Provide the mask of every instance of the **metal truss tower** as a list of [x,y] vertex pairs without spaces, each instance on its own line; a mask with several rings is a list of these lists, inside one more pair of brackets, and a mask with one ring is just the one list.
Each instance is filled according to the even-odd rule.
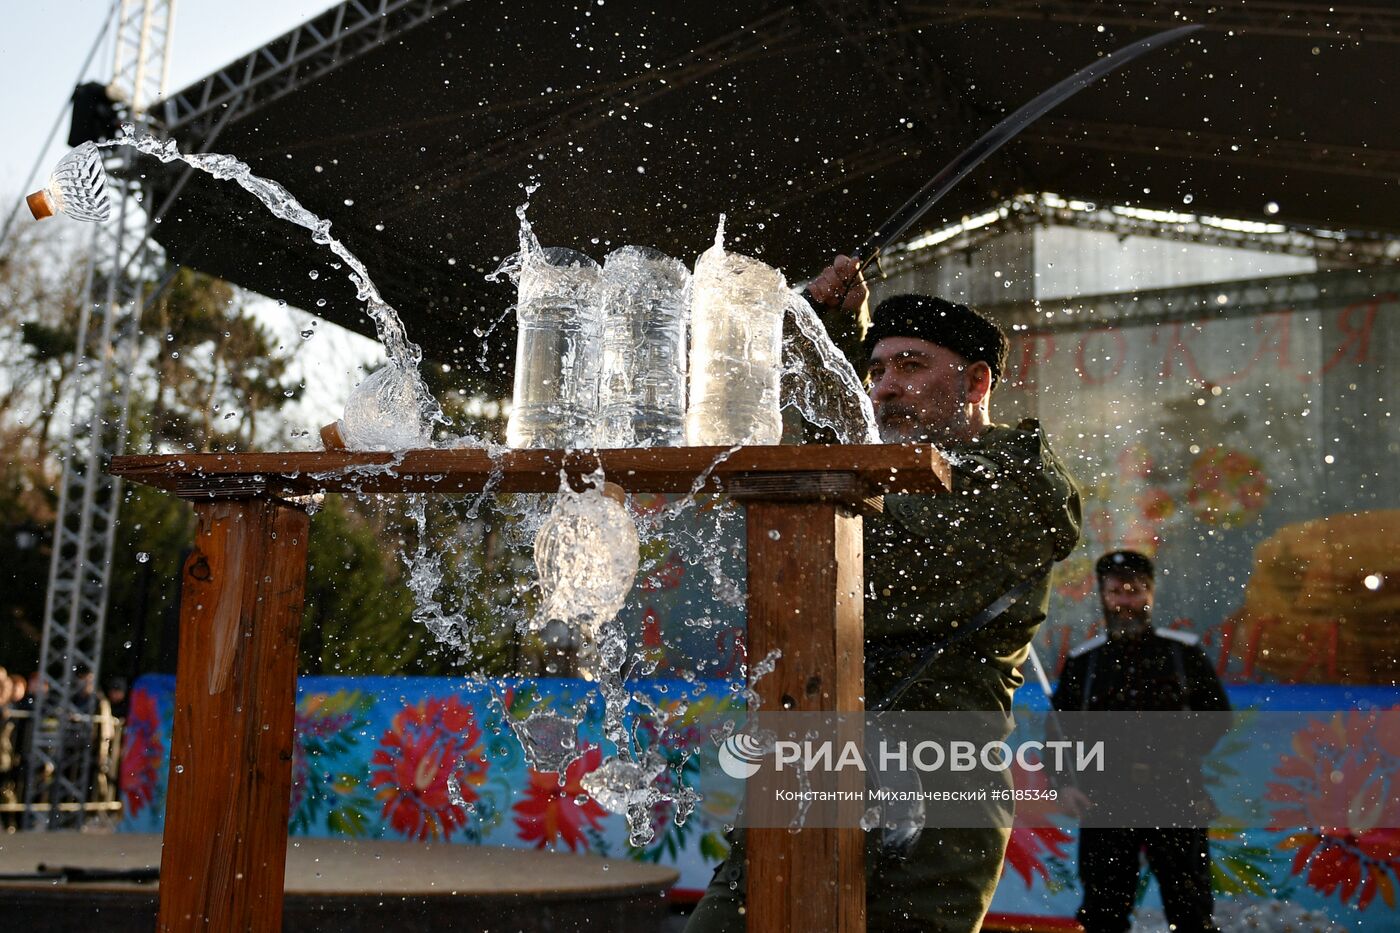
[[[95,709],[121,482],[106,472],[111,457],[121,452],[126,439],[128,392],[137,349],[140,306],[147,269],[147,216],[142,206],[131,150],[104,150],[113,217],[95,228],[86,285],[86,302],[79,322],[70,436],[64,450],[40,660],[40,675],[27,758],[25,826],[32,829],[81,827],[92,783],[93,729],[90,718]],[[146,109],[164,95],[175,0],[120,0],[110,95],[127,108],[128,119],[139,127],[147,126]]]

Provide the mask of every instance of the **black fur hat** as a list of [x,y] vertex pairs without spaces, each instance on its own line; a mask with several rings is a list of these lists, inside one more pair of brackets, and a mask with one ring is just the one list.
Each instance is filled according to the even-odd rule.
[[876,307],[864,343],[867,353],[872,352],[879,340],[891,337],[911,337],[929,341],[954,352],[971,362],[982,361],[990,367],[993,385],[999,382],[1006,365],[1010,342],[1000,326],[988,317],[964,305],[956,304],[940,298],[916,294],[901,294],[885,299]]
[[1137,551],[1127,550],[1120,550],[1107,553],[1100,557],[1096,564],[1097,575],[1101,578],[1107,575],[1143,575],[1154,579],[1155,571],[1153,562],[1146,556]]

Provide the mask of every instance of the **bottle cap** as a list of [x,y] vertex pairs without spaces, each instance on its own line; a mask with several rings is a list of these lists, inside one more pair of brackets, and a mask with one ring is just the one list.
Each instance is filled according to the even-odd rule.
[[47,190],[42,189],[27,195],[26,202],[35,220],[40,220],[52,216],[55,212],[55,207],[52,199]]
[[342,451],[348,449],[338,420],[322,427],[319,431],[324,451]]

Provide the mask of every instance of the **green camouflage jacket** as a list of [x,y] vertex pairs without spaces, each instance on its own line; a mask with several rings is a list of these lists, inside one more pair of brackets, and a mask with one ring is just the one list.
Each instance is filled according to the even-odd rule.
[[905,710],[953,711],[970,710],[1010,711],[1012,693],[1024,681],[1018,669],[1028,656],[1028,645],[1047,612],[1051,564],[1068,556],[1079,540],[1081,509],[1079,488],[1052,451],[1037,421],[1028,418],[1013,428],[994,425],[968,446],[946,451],[953,466],[953,489],[948,495],[887,495],[883,515],[865,520],[865,559],[866,707],[872,707],[906,676],[931,646],[950,638],[982,609],[1032,574],[1038,579],[1026,597],[970,635],[956,640],[941,654],[928,673],[893,708]]

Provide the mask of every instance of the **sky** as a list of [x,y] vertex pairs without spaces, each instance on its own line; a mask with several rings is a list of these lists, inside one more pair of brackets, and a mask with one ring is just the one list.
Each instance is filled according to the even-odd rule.
[[[74,85],[90,80],[106,83],[111,79],[114,39],[109,29],[86,72],[79,71],[96,41],[111,8],[111,0],[0,0],[0,127],[4,127],[4,142],[0,149],[0,209],[7,218],[24,194],[42,186],[53,164],[65,153],[68,127],[67,106]],[[331,0],[242,0],[232,5],[225,0],[177,0],[169,56],[168,93],[182,88],[335,5]],[[334,417],[350,387],[362,372],[359,365],[379,359],[375,344],[322,322],[314,338],[303,342],[299,333],[307,328],[308,316],[259,301],[255,309],[261,319],[295,347],[308,382],[307,403],[287,411],[288,419],[306,419],[310,437],[302,446],[310,446],[320,425]],[[33,223],[26,209],[13,222]],[[45,145],[56,122],[60,125],[51,145]],[[37,179],[29,177],[37,159],[40,165]]]

